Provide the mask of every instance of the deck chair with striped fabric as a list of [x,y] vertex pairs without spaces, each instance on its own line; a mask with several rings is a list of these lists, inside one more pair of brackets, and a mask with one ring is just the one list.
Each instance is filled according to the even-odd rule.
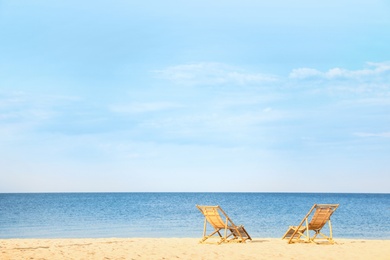
[[[200,243],[204,243],[208,239],[215,235],[219,236],[217,242],[219,244],[226,242],[235,242],[242,243],[252,239],[245,229],[242,225],[237,226],[233,222],[223,210],[220,206],[206,206],[196,205],[196,206],[204,216],[204,224],[203,237]],[[212,226],[214,230],[210,234],[206,234],[207,222]]]
[[[288,243],[301,242],[312,242],[316,243],[322,239],[322,242],[334,243],[333,238],[332,231],[332,227],[330,218],[334,211],[338,208],[339,204],[314,204],[313,206],[307,214],[303,219],[298,226],[290,226],[287,231],[281,239],[288,239]],[[327,222],[329,225],[329,235],[324,235],[321,231]],[[314,235],[310,237],[310,231],[314,231]],[[309,220],[310,216],[311,218],[310,223]]]

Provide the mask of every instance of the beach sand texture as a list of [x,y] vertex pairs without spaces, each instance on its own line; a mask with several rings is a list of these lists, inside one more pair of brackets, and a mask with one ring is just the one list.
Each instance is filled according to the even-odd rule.
[[88,259],[344,259],[390,259],[390,240],[337,239],[335,245],[319,245],[307,243],[289,244],[281,239],[269,238],[257,238],[250,242],[243,244],[232,243],[219,245],[211,244],[199,244],[197,238],[104,238],[100,239],[0,239],[0,259]]

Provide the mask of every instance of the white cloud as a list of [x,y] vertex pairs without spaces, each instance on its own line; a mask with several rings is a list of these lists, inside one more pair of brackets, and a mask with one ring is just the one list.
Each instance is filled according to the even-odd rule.
[[231,84],[236,84],[241,85],[276,81],[277,77],[276,76],[257,73],[250,73],[238,68],[237,68],[220,63],[206,63],[197,63],[173,66],[162,70],[154,71],[158,76],[169,80],[179,84],[193,85],[204,84],[208,85]]
[[28,93],[20,92],[16,92],[0,96],[0,111],[4,117],[25,118],[47,119],[55,115],[55,110],[64,106],[68,106],[75,103],[75,102],[79,103],[83,100],[79,97],[73,96],[47,95],[33,95]]
[[25,138],[33,133],[38,128],[42,129],[46,126],[53,123],[55,124],[60,116],[67,112],[69,108],[72,108],[76,102],[80,104],[81,99],[79,97],[41,94],[34,94],[27,92],[16,91],[9,93],[0,93],[0,140],[17,140]]
[[289,76],[290,78],[297,79],[313,78],[317,77],[321,77],[323,73],[315,69],[309,68],[299,68],[292,70],[292,71]]
[[354,133],[355,136],[362,137],[373,137],[386,138],[390,138],[390,132],[374,133],[360,132],[358,133]]
[[308,79],[312,78],[332,80],[333,79],[363,79],[367,77],[374,78],[378,77],[387,76],[390,74],[390,62],[380,62],[382,63],[367,62],[368,68],[359,70],[349,70],[341,68],[333,68],[325,72],[320,71],[312,68],[301,68],[295,69],[290,73],[289,77],[295,79]]
[[302,86],[309,83],[312,89],[320,90],[321,92],[325,91],[332,94],[339,93],[371,94],[381,97],[389,96],[390,84],[390,62],[383,62],[379,63],[367,62],[367,68],[355,70],[350,70],[342,68],[332,68],[325,72],[312,68],[303,68],[293,69],[289,75],[289,79],[293,79],[290,84],[298,84],[295,86]]

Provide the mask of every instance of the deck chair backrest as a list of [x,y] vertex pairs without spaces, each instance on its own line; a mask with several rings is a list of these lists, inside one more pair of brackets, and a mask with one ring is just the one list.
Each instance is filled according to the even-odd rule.
[[315,211],[313,216],[309,224],[309,230],[320,230],[329,220],[334,211],[337,209],[338,205],[330,205],[318,204],[314,206]]
[[218,208],[216,207],[204,207],[203,210],[204,215],[209,223],[215,228],[221,228],[225,227],[226,223],[226,222],[223,221],[218,211]]
[[[213,227],[217,229],[220,228],[224,228],[233,224],[234,225],[230,219],[222,209],[218,206],[197,206],[198,208],[203,214],[207,220]],[[221,215],[222,213],[223,217]]]

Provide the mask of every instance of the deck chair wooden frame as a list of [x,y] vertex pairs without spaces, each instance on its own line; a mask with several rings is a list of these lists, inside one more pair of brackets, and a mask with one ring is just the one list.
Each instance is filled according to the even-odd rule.
[[[303,219],[298,226],[290,226],[287,231],[281,239],[288,239],[288,243],[301,242],[314,242],[312,243],[323,242],[334,243],[333,238],[331,221],[330,218],[334,211],[338,208],[339,204],[314,204],[313,206],[306,215]],[[329,225],[329,235],[325,235],[321,231],[327,222]],[[314,235],[310,237],[310,231],[314,231]],[[309,221],[309,217],[312,215],[310,222]]]
[[[219,237],[217,244],[225,243],[230,242],[235,242],[242,243],[252,239],[245,229],[242,225],[237,226],[233,222],[220,206],[208,206],[196,205],[196,206],[204,216],[204,224],[203,237],[200,243],[204,243],[208,239],[214,236],[218,235]],[[207,224],[208,223],[212,226],[214,230],[210,234],[206,234]]]

